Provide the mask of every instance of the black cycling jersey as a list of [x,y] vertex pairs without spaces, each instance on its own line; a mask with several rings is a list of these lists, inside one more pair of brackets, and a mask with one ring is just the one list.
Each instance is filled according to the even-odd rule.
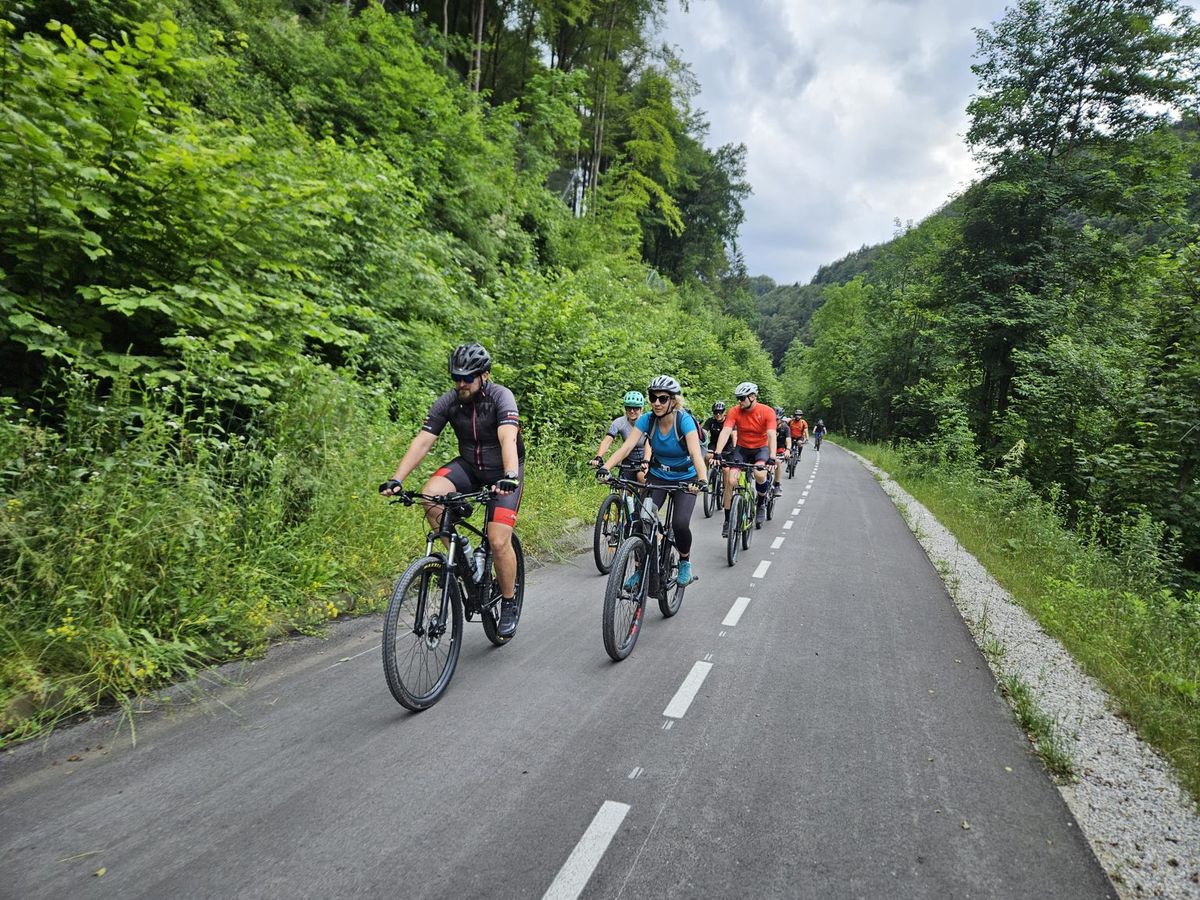
[[720,433],[724,426],[725,420],[718,422],[714,416],[710,416],[702,425],[702,429],[708,435],[707,444],[709,450],[715,450]]
[[[448,391],[436,400],[422,425],[422,429],[438,436],[449,421],[458,439],[460,457],[482,472],[503,473],[503,463],[497,428],[505,423],[519,427],[519,416],[515,398],[509,389],[490,381],[484,383],[478,393],[469,401],[461,402],[455,389]],[[519,460],[523,462],[525,455],[522,437],[518,431],[517,447]]]

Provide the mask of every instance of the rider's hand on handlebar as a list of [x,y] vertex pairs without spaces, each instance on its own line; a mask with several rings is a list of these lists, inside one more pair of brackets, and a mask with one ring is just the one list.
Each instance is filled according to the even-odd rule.
[[597,468],[601,466],[603,462],[603,458],[599,455],[598,455],[589,460],[588,465],[593,468]]
[[597,467],[596,474],[596,480],[602,483],[610,479],[610,471],[601,464]]
[[502,495],[513,493],[518,489],[520,482],[517,478],[510,478],[506,477],[497,481],[493,486],[494,493]]
[[379,485],[379,493],[384,496],[393,496],[397,494],[402,493],[404,489],[402,480],[396,479],[391,479]]

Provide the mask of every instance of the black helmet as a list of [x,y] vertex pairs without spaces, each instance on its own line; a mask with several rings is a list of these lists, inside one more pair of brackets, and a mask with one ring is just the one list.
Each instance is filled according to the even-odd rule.
[[491,358],[487,350],[478,343],[471,343],[457,346],[449,357],[449,369],[451,375],[476,375],[490,370]]
[[726,411],[726,406],[723,401],[718,401],[712,404],[711,410],[714,414],[717,413]]
[[784,410],[782,406],[777,406],[773,409],[777,417],[781,417],[784,416]]

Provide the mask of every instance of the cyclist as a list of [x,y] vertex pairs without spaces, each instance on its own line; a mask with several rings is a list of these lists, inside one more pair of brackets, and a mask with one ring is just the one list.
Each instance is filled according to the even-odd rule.
[[819,452],[821,442],[827,430],[822,418],[818,420],[812,432],[815,445],[815,449]]
[[724,424],[727,415],[726,404],[722,401],[718,401],[712,404],[711,410],[712,414],[702,425],[702,430],[706,436],[706,445],[708,452],[714,450],[721,430]]
[[[751,382],[743,382],[736,387],[735,394],[738,404],[728,415],[712,455],[720,455],[735,428],[737,435],[731,462],[755,465],[753,476],[756,483],[757,500],[756,523],[760,527],[765,520],[767,493],[767,462],[775,457],[776,429],[775,412],[769,407],[757,403],[758,386]],[[726,473],[723,504],[724,514],[722,537],[728,537],[730,507],[739,472],[731,467]]]
[[790,425],[785,416],[783,407],[777,406],[774,410],[776,418],[775,478],[772,494],[777,497],[782,496],[782,482],[784,474],[784,467],[787,453],[791,450]]
[[802,447],[808,436],[808,423],[803,417],[803,413],[801,409],[797,408],[789,426],[793,445],[796,449],[798,460],[802,452]]
[[[649,495],[660,508],[666,500],[666,492],[654,487],[678,485],[683,482],[692,482],[689,492],[676,494],[672,522],[676,547],[680,556],[678,583],[684,587],[694,579],[690,557],[692,538],[690,523],[696,500],[696,492],[707,483],[707,472],[695,419],[685,410],[679,382],[671,376],[659,375],[650,382],[648,392],[651,408],[638,419],[626,440],[597,471],[597,477],[603,480],[614,465],[619,464],[645,436],[649,436],[652,453],[647,483],[650,488]],[[636,587],[636,581],[626,586]]]
[[[524,448],[520,434],[518,408],[512,391],[490,380],[491,356],[478,342],[458,346],[449,357],[449,373],[455,387],[438,397],[389,481],[380,487],[380,493],[389,496],[403,491],[403,480],[413,472],[430,450],[447,423],[451,424],[458,441],[458,456],[434,472],[421,491],[433,495],[477,491],[490,484],[498,499],[488,505],[488,537],[502,598],[497,633],[508,637],[515,631],[517,610],[515,596],[517,561],[512,545],[512,535],[522,495]],[[426,503],[427,518],[433,528],[439,527],[443,507]]]
[[[640,391],[630,390],[623,397],[625,415],[614,419],[589,465],[595,468],[602,464],[604,456],[615,438],[620,438],[622,442],[628,437],[636,421],[642,414],[646,402]],[[640,482],[645,483],[646,456],[650,440],[644,436],[642,441],[630,453],[622,467],[622,475],[627,478],[634,477]]]

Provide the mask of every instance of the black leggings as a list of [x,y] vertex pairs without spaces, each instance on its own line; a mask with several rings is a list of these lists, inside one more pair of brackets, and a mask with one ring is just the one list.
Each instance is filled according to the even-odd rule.
[[[697,499],[697,494],[689,492],[677,492],[674,496],[673,514],[671,524],[674,531],[675,544],[681,555],[689,555],[692,542],[692,535],[690,529],[690,521]],[[653,490],[656,485],[680,486],[681,482],[668,480],[652,475],[648,479],[648,484],[651,488],[649,495],[659,509],[665,502],[668,493],[664,490]]]

